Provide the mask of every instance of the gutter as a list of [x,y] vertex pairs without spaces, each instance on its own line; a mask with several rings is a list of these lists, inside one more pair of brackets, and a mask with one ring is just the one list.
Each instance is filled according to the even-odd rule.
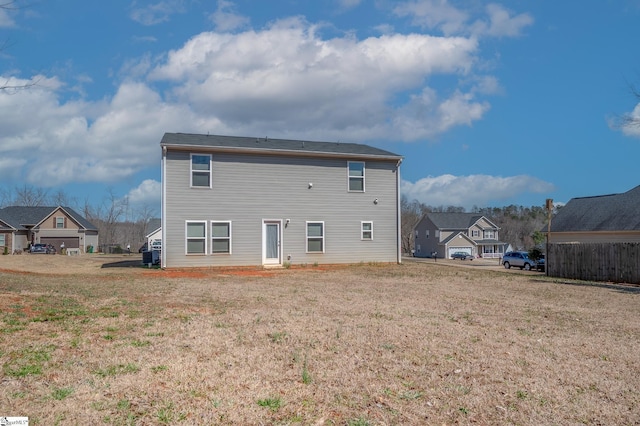
[[401,216],[401,202],[400,185],[401,181],[400,174],[400,166],[403,160],[401,157],[396,164],[396,190],[397,198],[396,196],[397,210],[397,263],[400,264],[402,263],[402,239]]
[[161,255],[160,264],[162,270],[166,268],[166,251],[167,246],[166,231],[166,161],[167,147],[162,145],[161,173],[161,236],[162,240],[163,250],[161,250]]
[[301,157],[345,158],[366,159],[384,161],[397,161],[399,165],[403,158],[402,156],[388,155],[362,154],[354,153],[343,153],[320,151],[305,151],[267,148],[261,147],[257,148],[235,147],[206,146],[204,145],[183,145],[161,144],[163,150],[169,149],[178,151],[199,152],[243,153],[246,154],[282,155]]

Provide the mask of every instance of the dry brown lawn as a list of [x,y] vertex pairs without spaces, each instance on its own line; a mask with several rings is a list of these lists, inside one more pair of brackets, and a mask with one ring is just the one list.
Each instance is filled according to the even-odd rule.
[[635,287],[554,280],[537,273],[524,273],[459,264],[408,261],[402,265],[358,265],[330,268],[310,265],[274,271],[249,270],[163,271],[138,267],[139,256],[77,256],[0,256],[0,416],[28,416],[32,425],[141,424],[345,425],[500,424],[537,425],[631,425],[640,422],[640,289]]

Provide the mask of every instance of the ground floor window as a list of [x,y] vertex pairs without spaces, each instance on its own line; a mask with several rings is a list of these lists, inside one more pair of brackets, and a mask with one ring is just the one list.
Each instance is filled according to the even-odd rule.
[[6,235],[4,234],[0,234],[0,246],[6,246]]
[[217,254],[221,253],[230,254],[231,252],[231,222],[227,221],[221,222],[211,221],[211,250],[212,254]]
[[186,221],[186,254],[206,254],[206,221]]
[[369,221],[365,221],[361,222],[361,239],[364,240],[372,240],[373,238],[373,222]]
[[317,252],[324,253],[324,222],[307,222],[307,252]]

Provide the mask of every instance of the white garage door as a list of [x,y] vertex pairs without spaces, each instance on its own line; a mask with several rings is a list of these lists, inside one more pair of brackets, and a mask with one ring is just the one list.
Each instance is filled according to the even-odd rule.
[[454,252],[464,252],[470,255],[472,255],[472,247],[449,247],[449,254],[448,256],[450,259]]

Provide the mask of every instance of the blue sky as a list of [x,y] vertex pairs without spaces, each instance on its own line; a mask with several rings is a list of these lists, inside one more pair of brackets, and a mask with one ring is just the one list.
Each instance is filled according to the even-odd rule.
[[615,126],[616,118],[628,114],[640,118],[640,105],[629,90],[629,83],[640,85],[639,37],[640,0],[537,1],[421,0],[396,1],[380,0],[222,0],[16,1],[12,10],[0,10],[0,86],[35,84],[26,90],[0,89],[0,190],[28,184],[54,192],[63,190],[81,205],[102,203],[109,191],[136,206],[160,207],[160,140],[165,131],[365,143],[403,155],[402,193],[428,205],[480,206],[543,205],[547,197],[562,203],[574,197],[624,192],[640,184],[637,164],[640,158],[640,128]]

